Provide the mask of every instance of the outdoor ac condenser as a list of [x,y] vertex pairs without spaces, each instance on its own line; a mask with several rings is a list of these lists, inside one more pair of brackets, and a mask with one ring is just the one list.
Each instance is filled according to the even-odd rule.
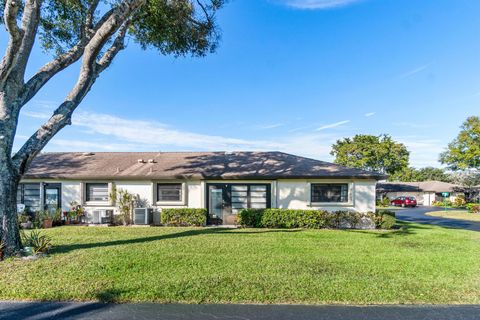
[[153,209],[149,208],[135,208],[134,211],[134,224],[137,225],[149,225],[153,223]]

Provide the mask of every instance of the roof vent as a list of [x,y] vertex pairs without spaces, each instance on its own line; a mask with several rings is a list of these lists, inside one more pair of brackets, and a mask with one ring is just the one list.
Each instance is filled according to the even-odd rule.
[[137,162],[140,163],[144,163],[146,162],[142,159],[138,159]]
[[148,163],[156,163],[155,159],[148,159]]
[[91,152],[84,152],[83,154],[82,152],[82,156],[92,156],[95,154]]

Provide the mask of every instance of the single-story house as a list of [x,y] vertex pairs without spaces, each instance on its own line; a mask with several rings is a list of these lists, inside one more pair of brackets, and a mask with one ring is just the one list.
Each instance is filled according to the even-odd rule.
[[105,217],[118,213],[110,196],[113,190],[124,189],[138,197],[137,207],[159,212],[164,208],[208,208],[209,218],[231,225],[240,209],[249,208],[326,209],[330,211],[345,210],[368,212],[375,210],[375,190],[377,181],[386,178],[382,174],[349,168],[326,162],[279,152],[98,152],[74,153],[41,153],[32,162],[18,189],[18,203],[24,204],[30,210],[69,210],[71,201],[75,201],[85,207],[90,222],[101,223]]
[[425,181],[423,182],[383,182],[377,184],[377,199],[383,199],[385,196],[392,200],[400,196],[412,196],[416,198],[419,205],[431,206],[434,201],[443,201],[444,199],[442,193],[449,192],[449,200],[454,201],[460,195],[464,196],[464,193],[460,191],[461,187],[457,185],[439,181]]

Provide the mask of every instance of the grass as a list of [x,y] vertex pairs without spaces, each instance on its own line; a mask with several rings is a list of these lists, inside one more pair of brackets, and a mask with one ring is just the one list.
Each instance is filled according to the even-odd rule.
[[0,299],[37,300],[97,300],[105,302],[149,301],[167,303],[236,303],[369,304],[414,303],[470,304],[480,303],[480,233],[414,224],[403,224],[402,230],[392,231],[288,230],[173,228],[96,228],[67,226],[43,231],[53,238],[55,249],[49,256],[35,261],[9,260],[0,263]]
[[468,211],[464,210],[452,210],[444,211],[446,210],[442,211],[435,211],[426,213],[426,215],[445,218],[456,219],[472,221],[480,221],[480,214],[476,213],[469,213]]

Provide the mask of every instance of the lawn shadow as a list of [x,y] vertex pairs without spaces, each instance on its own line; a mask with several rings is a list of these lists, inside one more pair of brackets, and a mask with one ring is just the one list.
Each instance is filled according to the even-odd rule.
[[422,230],[433,229],[433,226],[429,225],[422,225],[414,223],[411,223],[403,221],[399,221],[393,230],[368,230],[348,229],[344,229],[344,231],[349,232],[367,234],[380,238],[384,238],[386,239],[395,237],[400,236],[407,236],[416,234],[418,230]]
[[290,233],[303,231],[300,229],[258,229],[258,231],[251,231],[233,232],[238,229],[224,228],[202,228],[200,229],[196,229],[148,237],[137,238],[117,240],[103,242],[81,243],[66,245],[61,245],[55,246],[52,250],[51,254],[67,253],[75,250],[97,248],[101,248],[120,245],[142,243],[165,240],[197,236],[201,235],[218,234],[240,235],[251,234],[274,233]]

